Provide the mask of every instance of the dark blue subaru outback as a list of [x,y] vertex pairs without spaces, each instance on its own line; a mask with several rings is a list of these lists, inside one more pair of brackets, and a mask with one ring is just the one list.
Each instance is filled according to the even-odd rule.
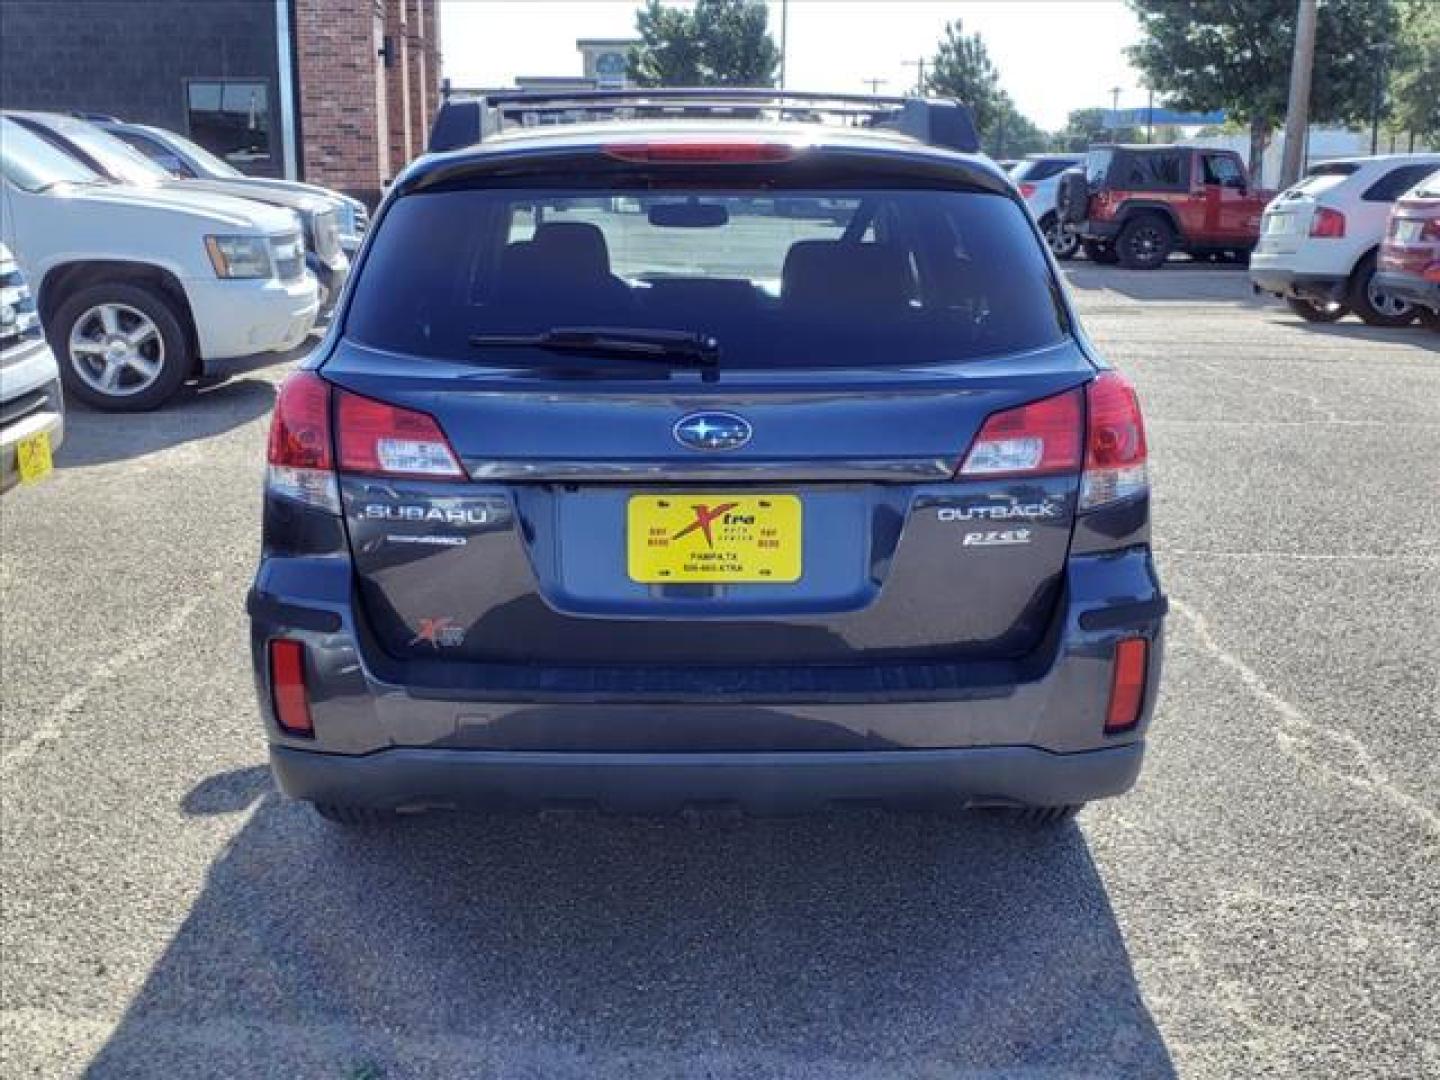
[[398,178],[376,219],[328,338],[281,388],[269,440],[263,554],[248,606],[259,695],[279,785],[335,821],[355,824],[434,807],[575,804],[642,813],[726,802],[763,813],[853,802],[1007,807],[1034,823],[1061,821],[1087,800],[1124,793],[1135,781],[1158,686],[1165,601],[1150,553],[1146,440],[1135,392],[1084,337],[1036,225],[1005,175],[977,151],[967,111],[951,102],[750,92],[651,91],[453,100],[441,110],[429,153]]

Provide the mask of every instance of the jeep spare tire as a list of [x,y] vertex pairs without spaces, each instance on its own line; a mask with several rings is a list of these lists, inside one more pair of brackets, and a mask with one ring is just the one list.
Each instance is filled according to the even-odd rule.
[[1057,192],[1057,212],[1061,223],[1076,224],[1084,220],[1087,215],[1089,195],[1088,182],[1083,171],[1073,170],[1062,173],[1059,180]]

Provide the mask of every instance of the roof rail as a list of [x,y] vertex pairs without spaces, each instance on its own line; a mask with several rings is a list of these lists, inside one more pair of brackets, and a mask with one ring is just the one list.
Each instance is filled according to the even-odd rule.
[[476,145],[510,127],[602,120],[683,118],[792,120],[894,130],[928,144],[967,153],[978,153],[980,146],[970,109],[954,99],[821,93],[742,88],[669,88],[665,89],[471,92],[451,89],[448,83],[429,138],[428,151],[438,152]]

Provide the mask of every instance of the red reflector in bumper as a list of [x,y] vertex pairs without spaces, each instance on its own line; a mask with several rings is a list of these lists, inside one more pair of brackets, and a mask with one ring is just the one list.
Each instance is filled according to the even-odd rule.
[[1148,652],[1148,641],[1136,638],[1120,641],[1115,648],[1113,678],[1105,725],[1105,733],[1116,733],[1129,730],[1138,724],[1144,697]]
[[314,735],[304,675],[305,663],[304,646],[301,642],[281,639],[269,641],[269,654],[271,682],[274,709],[278,724],[288,734],[309,737]]

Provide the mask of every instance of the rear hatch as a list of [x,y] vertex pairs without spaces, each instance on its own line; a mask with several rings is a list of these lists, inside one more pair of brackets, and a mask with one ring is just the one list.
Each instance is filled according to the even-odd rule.
[[344,336],[321,372],[335,386],[344,506],[364,614],[378,650],[391,660],[554,669],[627,669],[659,684],[674,670],[1012,659],[1030,655],[1045,636],[1061,587],[1079,480],[1085,384],[1095,372],[1073,337],[1040,244],[1021,206],[1000,191],[783,186],[783,167],[743,185],[733,170],[692,168],[604,185],[451,189],[399,198],[382,217],[356,286]]
[[1346,161],[1316,165],[1302,181],[1277,195],[1267,208],[1262,218],[1256,252],[1269,255],[1294,253],[1308,237],[1318,208],[1324,203],[1326,194],[1341,186],[1348,177],[1357,171],[1358,165]]

